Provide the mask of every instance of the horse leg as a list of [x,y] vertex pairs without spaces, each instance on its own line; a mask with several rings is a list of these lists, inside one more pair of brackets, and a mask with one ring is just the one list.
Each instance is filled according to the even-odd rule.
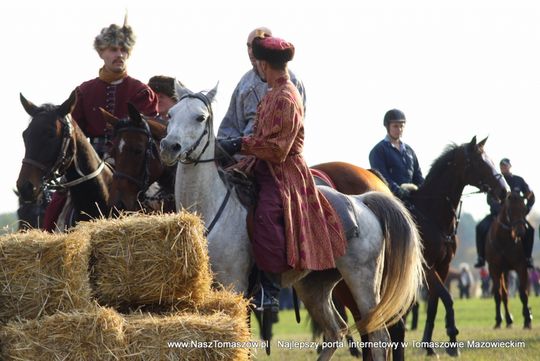
[[418,326],[419,307],[419,301],[415,301],[411,309],[412,313],[412,319],[411,326],[411,330],[416,330]]
[[430,268],[426,270],[426,276],[427,286],[429,293],[427,303],[427,312],[425,326],[422,341],[424,344],[424,348],[427,352],[427,356],[436,356],[436,353],[433,348],[428,346],[432,341],[432,337],[434,326],[435,319],[437,311],[439,296],[436,288],[435,281],[434,270]]
[[346,329],[347,325],[336,310],[331,298],[332,290],[341,278],[340,274],[335,270],[330,271],[313,271],[301,280],[294,284],[298,296],[303,301],[304,305],[315,322],[319,324],[323,331],[325,344],[317,360],[320,361],[326,361],[331,359],[337,348],[338,344],[341,340]]
[[531,325],[532,317],[531,311],[528,305],[528,291],[529,281],[527,271],[526,269],[521,269],[519,273],[519,291],[520,299],[522,303],[522,312],[524,319],[524,329],[531,329]]
[[513,323],[513,317],[509,310],[508,305],[508,290],[506,286],[506,282],[503,277],[501,281],[501,288],[500,286],[501,294],[501,299],[504,307],[505,315],[506,326],[507,328],[511,328]]
[[[376,273],[379,269],[376,265],[376,260],[354,260],[352,255],[341,258],[337,263],[338,268],[353,297],[358,309],[360,315],[367,315],[380,301],[379,289],[376,285],[377,274]],[[369,341],[389,344],[390,338],[387,330],[383,328],[369,334]],[[370,348],[370,354],[373,360],[387,360],[387,350],[384,348]],[[358,328],[360,322],[356,322]],[[365,348],[362,353],[366,354]]]
[[[349,327],[348,328],[345,337],[350,354],[354,357],[360,358],[361,354],[356,346]],[[344,321],[348,324],[348,318],[346,310],[344,304],[340,302],[338,298],[336,297],[334,292],[332,299],[335,307],[337,311]]]
[[406,328],[404,319],[401,319],[395,324],[389,327],[388,329],[392,343],[392,361],[404,361],[405,358],[403,345],[405,340],[405,336]]
[[502,274],[492,274],[493,283],[492,288],[495,303],[496,325],[495,323],[494,329],[499,329],[501,325],[502,321],[501,307],[501,289],[502,285],[501,282],[503,281],[502,276],[503,278]]

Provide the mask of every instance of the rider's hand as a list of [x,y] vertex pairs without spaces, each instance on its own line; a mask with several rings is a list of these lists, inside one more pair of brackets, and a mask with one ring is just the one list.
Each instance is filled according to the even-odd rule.
[[242,140],[242,138],[238,138],[218,139],[218,143],[221,148],[231,156],[237,153],[241,150]]

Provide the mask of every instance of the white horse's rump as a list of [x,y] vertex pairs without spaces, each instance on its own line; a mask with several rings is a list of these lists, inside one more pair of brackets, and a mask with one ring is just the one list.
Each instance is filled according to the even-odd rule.
[[[350,197],[359,223],[359,235],[349,240],[345,256],[335,259],[337,270],[310,272],[289,271],[281,280],[290,279],[312,317],[322,326],[327,341],[340,341],[346,325],[331,304],[331,291],[342,276],[349,287],[364,318],[358,326],[360,331],[370,333],[371,341],[388,341],[389,337],[384,327],[386,323],[398,320],[411,303],[422,278],[422,259],[419,239],[414,223],[405,208],[394,197],[379,193],[369,193],[364,195]],[[247,277],[253,261],[250,252],[251,248],[246,229],[246,211],[233,193],[225,204],[227,189],[218,175],[218,169],[214,161],[215,138],[213,129],[211,103],[216,93],[217,86],[206,94],[194,93],[182,88],[176,89],[181,99],[169,112],[171,116],[166,137],[161,141],[161,158],[168,165],[178,162],[175,194],[178,209],[187,208],[200,214],[207,225],[215,224],[208,235],[210,261],[217,281],[226,285],[233,285],[238,292],[245,292],[247,288]],[[386,360],[386,349],[375,349],[371,351],[375,360]],[[329,360],[336,348],[327,348],[320,355],[319,360]],[[215,219],[222,207],[224,211]]]

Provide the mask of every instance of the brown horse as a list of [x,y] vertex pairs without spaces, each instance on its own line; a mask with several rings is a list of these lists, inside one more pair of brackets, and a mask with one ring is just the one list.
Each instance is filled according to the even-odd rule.
[[493,281],[492,291],[494,296],[496,307],[496,321],[495,328],[500,328],[502,322],[501,307],[501,299],[504,305],[506,326],[511,327],[513,320],[508,308],[508,294],[505,279],[505,275],[511,270],[515,270],[519,278],[519,293],[522,304],[522,313],[524,317],[524,328],[530,329],[532,317],[528,304],[528,286],[529,282],[522,240],[525,235],[527,224],[526,220],[527,210],[524,200],[518,192],[510,192],[507,197],[498,215],[490,227],[486,242],[486,258],[488,262],[490,275]]
[[[424,246],[425,268],[426,280],[429,292],[426,324],[422,341],[429,355],[435,355],[435,351],[430,347],[439,297],[446,308],[446,330],[451,342],[455,342],[458,330],[455,324],[453,302],[450,294],[444,285],[451,261],[456,252],[456,234],[458,218],[458,208],[463,190],[466,185],[472,185],[485,192],[491,192],[497,199],[503,199],[506,194],[506,183],[484,151],[487,138],[478,143],[475,136],[470,142],[459,146],[450,145],[433,164],[424,184],[411,196],[410,210],[417,222]],[[318,166],[314,167],[325,171],[337,186],[346,172],[341,163],[334,166]],[[335,289],[344,304],[350,308],[356,321],[360,319],[360,314],[353,303],[349,302],[350,291],[343,285]],[[403,339],[405,326],[398,323],[399,328],[394,330],[393,339]],[[371,183],[363,183],[351,189],[352,192],[373,187]],[[456,346],[446,348],[447,353],[452,356],[457,356],[459,352]]]
[[73,91],[71,95],[64,103],[59,106],[48,104],[37,106],[20,95],[21,102],[25,110],[32,118],[23,135],[25,146],[25,155],[17,182],[17,191],[22,202],[33,203],[43,195],[44,189],[60,189],[69,190],[75,210],[73,222],[95,218],[107,213],[108,185],[112,179],[112,172],[98,156],[79,127],[71,118],[70,114],[76,102],[76,95]]
[[[175,167],[164,166],[159,156],[159,142],[166,134],[166,126],[156,121],[144,118],[132,105],[128,103],[128,117],[121,120],[101,108],[106,121],[113,126],[114,130],[110,155],[114,159],[115,167],[110,193],[109,206],[114,209],[119,210],[136,211],[142,208],[146,211],[156,211],[171,212],[175,211],[174,191]],[[148,194],[148,189],[156,182],[159,190],[152,195]]]

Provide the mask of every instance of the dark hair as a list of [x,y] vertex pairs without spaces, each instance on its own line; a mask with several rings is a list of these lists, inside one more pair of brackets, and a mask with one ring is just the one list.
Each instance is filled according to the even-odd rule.
[[185,87],[182,83],[174,78],[166,76],[161,75],[157,75],[150,78],[148,84],[148,85],[154,92],[163,94],[167,96],[176,101],[179,101],[178,96],[175,89],[175,82],[177,82],[181,87]]

